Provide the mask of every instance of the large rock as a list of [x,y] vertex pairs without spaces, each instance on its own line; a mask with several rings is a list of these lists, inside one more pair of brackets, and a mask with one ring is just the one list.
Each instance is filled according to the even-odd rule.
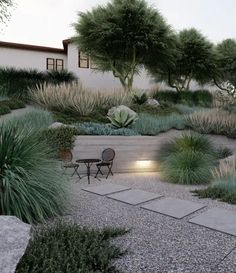
[[158,101],[154,99],[150,98],[146,101],[145,105],[146,104],[151,106],[155,106],[153,107],[158,106],[160,105]]
[[25,251],[29,241],[30,237],[30,232],[31,226],[24,223],[20,220],[14,216],[0,216],[0,273],[14,273],[17,265],[20,259],[23,255]]

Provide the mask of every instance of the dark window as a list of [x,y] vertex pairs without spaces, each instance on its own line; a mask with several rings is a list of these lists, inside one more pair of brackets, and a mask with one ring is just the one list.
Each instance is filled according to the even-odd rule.
[[79,55],[78,66],[81,68],[89,68],[89,56],[86,54],[85,54],[80,51],[79,50]]
[[59,71],[64,69],[64,63],[63,59],[56,59],[56,70],[58,70]]
[[55,68],[55,60],[52,58],[47,58],[47,66],[46,64],[47,70],[54,70]]

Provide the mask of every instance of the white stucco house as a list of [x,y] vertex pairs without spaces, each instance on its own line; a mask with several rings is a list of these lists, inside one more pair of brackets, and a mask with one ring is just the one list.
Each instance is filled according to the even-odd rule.
[[[60,70],[65,69],[74,73],[86,87],[95,89],[104,88],[108,89],[111,88],[120,88],[121,86],[119,79],[115,78],[111,72],[102,73],[93,67],[89,56],[83,54],[75,44],[74,45],[70,39],[62,40],[63,48],[56,48],[25,44],[13,43],[0,41],[0,67],[10,67],[26,69],[36,69],[40,71],[51,70]],[[135,76],[133,87],[141,89],[150,89],[153,85],[152,79],[148,75],[144,69],[139,75]]]

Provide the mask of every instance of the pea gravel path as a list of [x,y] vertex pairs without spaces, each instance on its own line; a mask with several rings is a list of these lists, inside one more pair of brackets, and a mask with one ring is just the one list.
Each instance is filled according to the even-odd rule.
[[167,197],[173,197],[181,199],[195,201],[208,206],[180,220],[142,209],[138,206],[133,206],[81,190],[81,188],[87,185],[86,179],[82,179],[77,183],[72,179],[71,207],[66,218],[72,219],[83,225],[101,228],[105,226],[123,227],[131,230],[128,234],[115,240],[114,243],[118,245],[123,249],[127,249],[130,253],[115,262],[118,268],[124,273],[232,273],[236,273],[236,237],[193,224],[187,221],[210,208],[217,207],[222,208],[236,212],[236,206],[208,199],[199,199],[193,196],[190,191],[197,188],[197,186],[187,186],[177,185],[161,182],[157,173],[147,173],[145,174],[117,174],[109,180],[103,179],[100,181],[92,180],[91,185],[97,185],[111,182],[115,184],[123,185],[136,189],[140,189],[163,195]]

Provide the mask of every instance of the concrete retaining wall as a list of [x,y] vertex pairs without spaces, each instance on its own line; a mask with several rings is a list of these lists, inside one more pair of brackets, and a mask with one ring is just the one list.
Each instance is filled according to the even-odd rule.
[[[182,135],[183,131],[172,130],[166,133],[160,134],[157,136],[80,136],[76,137],[75,146],[73,152],[75,158],[100,158],[103,150],[108,147],[113,148],[116,152],[116,157],[114,161],[114,172],[129,172],[158,171],[158,167],[157,156],[159,152],[160,148],[163,144],[174,136]],[[210,136],[214,141],[217,146],[227,146],[233,150],[236,155],[236,140],[229,139],[225,137],[221,136]]]

